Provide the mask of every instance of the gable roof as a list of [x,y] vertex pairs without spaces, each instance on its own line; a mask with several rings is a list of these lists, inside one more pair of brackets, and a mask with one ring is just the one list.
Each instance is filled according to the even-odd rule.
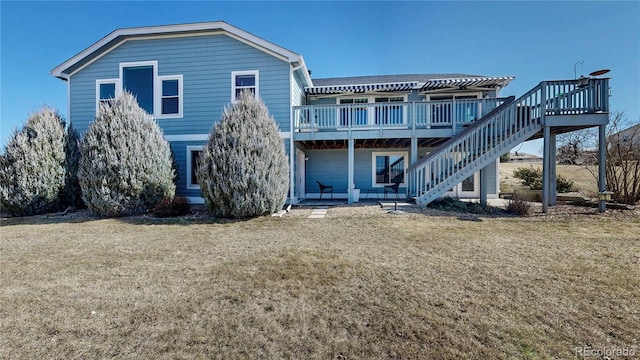
[[305,87],[305,92],[310,95],[329,94],[336,94],[352,92],[381,91],[391,92],[392,91],[403,91],[418,90],[422,91],[437,90],[469,89],[486,90],[498,86],[502,88],[508,85],[515,78],[511,76],[493,77],[454,73],[449,74],[409,74],[387,75],[366,76],[314,79],[313,86]]
[[149,38],[170,35],[184,35],[214,33],[219,32],[230,36],[251,46],[287,61],[293,66],[302,72],[308,84],[312,83],[302,56],[289,50],[222,21],[209,22],[127,28],[117,29],[50,71],[51,75],[66,80],[74,73],[93,61],[107,53],[126,41],[133,39]]

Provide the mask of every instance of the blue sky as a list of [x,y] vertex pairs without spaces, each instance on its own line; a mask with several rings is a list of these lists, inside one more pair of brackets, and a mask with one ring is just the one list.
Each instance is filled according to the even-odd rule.
[[[66,84],[48,74],[50,70],[117,28],[222,20],[303,55],[313,78],[346,76],[410,73],[462,73],[499,76],[512,74],[517,79],[502,91],[502,95],[521,95],[543,80],[570,79],[574,77],[574,63],[584,60],[584,65],[577,64],[578,76],[603,68],[611,69],[611,109],[625,111],[630,120],[640,120],[640,2],[321,2],[13,2],[2,0],[0,4],[0,145],[4,146],[13,129],[22,125],[30,113],[46,104],[58,109],[66,116]],[[542,148],[539,141],[524,144],[519,150],[536,153]]]

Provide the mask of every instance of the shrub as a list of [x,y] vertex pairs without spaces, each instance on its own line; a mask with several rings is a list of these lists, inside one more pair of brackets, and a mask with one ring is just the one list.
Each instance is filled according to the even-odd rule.
[[77,131],[70,124],[67,128],[65,135],[65,166],[66,170],[65,179],[65,186],[62,194],[60,195],[62,203],[66,206],[71,206],[77,208],[84,208],[86,206],[82,200],[81,190],[78,178],[78,167],[80,154],[79,150],[80,142],[80,137]]
[[[518,168],[513,171],[513,175],[514,177],[522,180],[522,184],[528,186],[533,190],[542,190],[543,174],[541,169],[535,169],[532,167],[529,168]],[[575,186],[574,182],[568,179],[561,175],[557,174],[556,177],[556,189],[558,193],[575,191]]]
[[155,120],[139,106],[134,96],[127,92],[107,104],[100,104],[97,118],[89,127],[81,144],[78,176],[84,202],[92,212],[100,216],[124,216],[145,213],[163,198],[172,198],[175,192],[174,177],[170,148]]
[[571,192],[576,191],[575,184],[574,182],[568,179],[563,176],[558,174],[556,177],[556,189],[558,193]]
[[7,144],[4,152],[0,157],[0,208],[8,213],[19,216],[39,214],[57,210],[61,207],[60,194],[64,189],[66,172],[65,165],[65,143],[64,122],[60,115],[54,109],[44,108],[31,115],[22,129],[15,132]]
[[186,215],[190,213],[191,208],[189,203],[187,199],[184,197],[175,196],[173,199],[165,198],[156,204],[152,210],[153,214],[158,217],[173,217]]
[[428,207],[439,210],[457,212],[462,213],[466,213],[487,215],[496,213],[497,209],[488,205],[477,202],[470,202],[462,201],[457,198],[448,196],[435,200],[428,205]]
[[249,92],[244,92],[236,103],[225,108],[221,121],[214,126],[200,160],[197,173],[198,182],[207,207],[216,217],[244,218],[264,215],[275,212],[284,206],[289,186],[289,168],[283,142],[274,120],[261,100],[257,99]]
[[541,169],[534,169],[533,167],[527,168],[522,167],[514,170],[513,175],[514,177],[522,180],[522,184],[530,187],[535,190],[541,188],[542,180],[543,177]]
[[506,210],[510,213],[516,215],[523,216],[527,216],[531,214],[531,204],[527,202],[520,198],[514,193],[513,198],[509,200],[507,206]]

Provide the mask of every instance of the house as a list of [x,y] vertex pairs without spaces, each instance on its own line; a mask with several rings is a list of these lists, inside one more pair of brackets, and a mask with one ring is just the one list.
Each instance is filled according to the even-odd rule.
[[537,155],[527,153],[523,153],[517,151],[510,154],[509,162],[512,163],[535,163],[542,162],[543,158]]
[[626,151],[636,151],[640,150],[640,124],[636,124],[613,134],[609,135],[608,140],[610,146],[619,146]]
[[[213,122],[218,120],[224,107],[243,90],[251,91],[265,102],[279,127],[291,168],[289,198],[291,202],[320,197],[319,181],[333,188],[333,196],[357,201],[357,197],[380,198],[386,196],[412,197],[423,205],[442,195],[485,199],[498,196],[499,186],[498,178],[499,156],[528,138],[545,137],[545,153],[548,157],[555,145],[555,134],[591,126],[606,124],[608,107],[608,79],[589,79],[587,86],[574,80],[543,82],[519,99],[500,97],[500,91],[515,78],[508,76],[484,76],[464,74],[412,74],[312,79],[302,56],[229,24],[213,22],[120,29],[116,30],[53,69],[50,74],[67,82],[69,119],[80,132],[84,132],[94,117],[100,102],[110,99],[125,89],[136,94],[140,105],[156,118],[170,144],[178,165],[177,194],[188,197],[193,203],[202,202],[195,176],[195,160],[206,141]],[[546,166],[551,180],[555,173],[555,161]],[[545,198],[553,203],[553,195]]]

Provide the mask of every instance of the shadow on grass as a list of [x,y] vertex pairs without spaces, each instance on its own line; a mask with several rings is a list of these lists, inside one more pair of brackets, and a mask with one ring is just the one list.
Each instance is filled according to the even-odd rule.
[[77,224],[105,220],[113,220],[134,225],[174,225],[185,226],[199,224],[225,224],[245,222],[256,218],[243,218],[233,219],[215,218],[204,210],[198,209],[187,215],[172,217],[158,217],[149,214],[120,217],[103,217],[95,216],[87,210],[65,214],[61,213],[57,213],[28,216],[4,217],[0,219],[0,226],[35,225],[68,224]]

